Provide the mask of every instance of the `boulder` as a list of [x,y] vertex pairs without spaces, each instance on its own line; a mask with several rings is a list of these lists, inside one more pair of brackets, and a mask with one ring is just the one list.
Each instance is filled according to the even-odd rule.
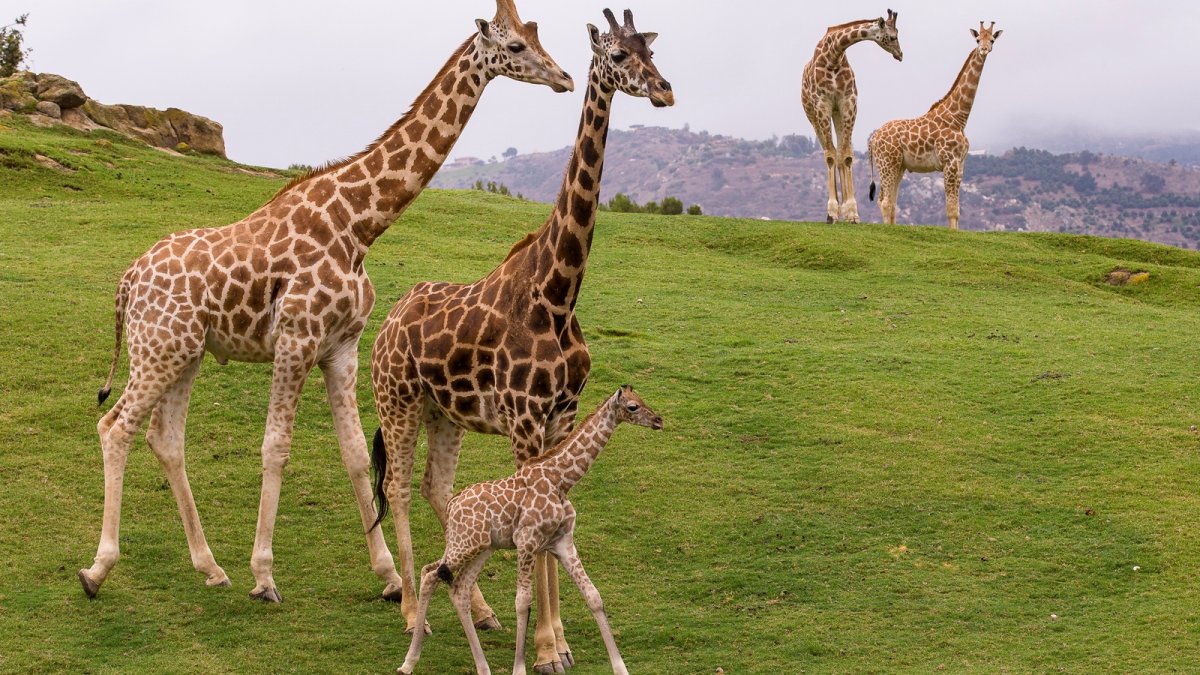
[[184,142],[192,151],[225,157],[222,126],[214,121],[173,107],[163,111],[152,108],[125,104],[117,105],[106,105],[90,99],[81,109],[88,117],[100,125],[141,140],[156,147],[173,148]]
[[44,100],[38,102],[36,105],[36,110],[43,115],[56,119],[60,119],[62,115],[61,107],[58,104],[51,101]]
[[59,105],[61,109],[69,109],[81,106],[88,100],[79,84],[62,76],[51,74],[42,74],[37,77],[37,97],[41,100],[50,101]]
[[27,71],[22,71],[5,78],[0,79],[0,109],[4,109],[29,112],[35,108],[37,101],[35,94],[37,87],[37,75]]

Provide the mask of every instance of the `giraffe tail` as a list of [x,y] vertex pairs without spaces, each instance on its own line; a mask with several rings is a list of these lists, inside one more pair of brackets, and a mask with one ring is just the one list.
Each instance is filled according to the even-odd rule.
[[871,143],[874,135],[874,131],[868,138],[867,160],[871,171],[872,180],[869,189],[869,201],[874,201],[875,199],[877,187],[876,184],[876,178],[875,165],[873,159],[873,154],[871,150]]
[[123,338],[125,316],[131,283],[130,274],[128,270],[119,283],[115,299],[115,342],[114,353],[105,385],[99,390],[97,395],[98,405],[102,405],[110,395],[120,357]]
[[454,578],[452,570],[443,561],[437,569],[438,578],[447,583],[452,583]]
[[381,524],[388,512],[389,504],[384,493],[384,479],[386,475],[387,461],[387,454],[381,427],[377,428],[373,441],[373,446],[371,458],[371,466],[373,477],[374,500],[377,512],[377,518],[367,531],[372,531]]

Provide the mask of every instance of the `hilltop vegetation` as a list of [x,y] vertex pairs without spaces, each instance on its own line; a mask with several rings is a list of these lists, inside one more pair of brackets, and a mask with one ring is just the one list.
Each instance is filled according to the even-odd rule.
[[[852,226],[602,213],[578,311],[596,363],[581,408],[588,409],[627,381],[667,420],[665,432],[623,428],[575,493],[578,547],[606,603],[625,660],[636,673],[925,671],[1188,671],[1200,660],[1200,467],[1196,379],[1200,325],[1200,254],[1133,241],[1050,234],[951,233],[942,228]],[[114,286],[128,263],[168,231],[233,222],[268,198],[285,179],[209,156],[171,156],[112,134],[40,129],[3,119],[0,142],[0,672],[392,672],[408,647],[398,607],[380,600],[317,374],[303,394],[275,540],[275,576],[286,602],[274,607],[247,600],[270,368],[206,360],[191,403],[188,470],[210,543],[235,586],[210,590],[192,569],[171,492],[143,441],[134,446],[126,476],[121,560],[96,600],[86,600],[74,575],[94,555],[103,505],[95,396],[111,357]],[[389,305],[421,279],[474,280],[498,264],[513,242],[544,221],[548,206],[485,193],[428,191],[372,249],[367,262],[379,296],[360,364]],[[434,601],[421,672],[469,672],[468,647],[445,595]],[[509,630],[482,636],[495,669],[511,664],[515,562],[497,554],[485,569],[482,585]],[[565,585],[563,611],[579,674],[608,672],[603,646],[583,602]],[[471,434],[467,436],[456,485],[508,474],[512,460],[502,439]],[[422,564],[441,551],[433,511],[420,499],[413,507],[415,549]],[[1104,279],[1116,267],[1149,274],[1141,283],[1110,287]],[[359,392],[368,431],[376,425],[366,376]]]
[[[1059,155],[1019,147],[1007,152],[968,156],[962,196],[962,227],[970,230],[1049,231],[1135,238],[1193,248],[1200,247],[1200,167],[1083,152]],[[660,200],[669,195],[700,205],[706,214],[759,218],[824,220],[827,191],[823,154],[809,138],[798,135],[760,141],[653,127],[611,132],[602,194],[606,200],[620,191],[640,202]],[[570,150],[516,156],[504,162],[445,169],[435,180],[435,186],[461,188],[478,180],[502,182],[532,199],[553,202]],[[944,195],[940,174],[906,174],[897,205],[899,223],[946,223]],[[866,199],[871,173],[864,156],[854,165],[859,214],[865,221],[879,221],[878,205]],[[867,129],[859,139],[860,149],[865,149]]]

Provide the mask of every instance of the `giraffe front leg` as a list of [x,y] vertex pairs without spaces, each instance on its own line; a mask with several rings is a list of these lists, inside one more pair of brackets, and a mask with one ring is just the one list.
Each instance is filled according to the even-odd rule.
[[839,216],[841,220],[854,224],[859,224],[860,218],[857,209],[857,202],[855,197],[852,167],[853,158],[852,154],[843,159],[841,168],[842,178],[842,201]]
[[[416,615],[416,620],[423,623],[427,616],[428,608],[431,597],[438,583],[437,569],[442,561],[438,560],[424,567],[421,576],[420,598]],[[424,639],[429,633],[425,631],[411,631],[413,636],[403,665],[396,670],[403,675],[412,675],[420,656]]]
[[961,165],[955,164],[948,164],[944,171],[944,181],[946,197],[946,211],[950,230],[958,230],[960,213],[959,204],[959,197],[961,185],[962,171]]
[[852,133],[857,114],[856,101],[855,97],[850,97],[843,101],[839,109],[841,114],[836,127],[836,132],[838,144],[838,160],[841,186],[839,219],[843,221],[856,224],[860,222],[854,190],[852,167],[853,160]]
[[384,540],[381,528],[373,527],[377,515],[373,503],[369,472],[370,461],[358,411],[356,395],[357,375],[357,341],[343,346],[334,356],[320,363],[326,384],[327,396],[330,404],[343,463],[348,473],[355,496],[367,543],[371,569],[386,583],[382,594],[385,599],[397,602],[402,601],[402,581],[396,569],[393,557]]
[[283,601],[272,577],[273,563],[272,541],[282,481],[282,472],[289,460],[293,426],[297,404],[307,376],[314,365],[318,342],[314,340],[303,340],[284,334],[277,339],[272,380],[271,395],[262,450],[263,480],[251,567],[256,583],[250,597],[276,603]]
[[569,534],[559,541],[554,550],[555,555],[576,584],[599,627],[609,658],[611,667],[615,675],[629,675],[619,651],[605,612],[601,596],[587,575],[573,543],[573,536]]
[[187,476],[184,455],[186,419],[191,391],[202,361],[197,360],[187,366],[179,380],[165,393],[152,414],[146,437],[147,443],[163,468],[177,503],[188,544],[192,564],[196,570],[206,575],[206,585],[213,587],[227,587],[232,584],[223,569],[217,564],[205,537]]
[[836,146],[834,145],[831,112],[827,110],[815,109],[806,111],[814,127],[818,141],[823,149],[827,168],[827,192],[829,196],[827,203],[827,223],[833,223],[838,216],[838,203],[836,183]]
[[[535,578],[537,611],[534,635],[534,640],[537,653],[534,669],[536,673],[564,673],[567,666],[558,651],[558,644],[552,620],[550,588],[551,578],[550,569],[554,565],[549,553],[537,553],[535,564]],[[554,580],[558,580],[555,574]]]
[[522,542],[517,542],[518,554],[518,563],[517,586],[515,605],[517,621],[515,650],[513,671],[514,675],[522,675],[526,674],[525,651],[529,616],[531,611],[533,598],[533,580],[536,555],[531,548],[522,548]]

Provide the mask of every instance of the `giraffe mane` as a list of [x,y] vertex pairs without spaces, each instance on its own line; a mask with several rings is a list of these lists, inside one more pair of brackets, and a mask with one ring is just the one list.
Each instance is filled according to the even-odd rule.
[[512,247],[504,260],[506,262],[522,250],[528,247],[537,239],[537,235],[541,230],[539,230],[529,233]]
[[931,106],[929,110],[933,110],[948,100],[957,88],[962,80],[970,62],[975,53],[974,49],[968,55],[954,82],[947,93],[940,99]]
[[331,160],[292,179],[276,192],[267,204],[273,203],[296,187],[313,179],[344,167],[362,158],[376,148],[388,137],[412,119],[416,111],[416,104],[427,96],[441,84],[442,79],[454,69],[463,54],[476,36],[472,35],[464,41],[438,72],[430,81],[426,88],[418,95],[403,116],[391,125],[374,141],[361,151],[348,157]]
[[[570,434],[564,438],[550,451],[530,460],[524,464],[522,468],[545,463],[553,457],[560,453],[560,451],[571,439],[574,434]],[[583,421],[575,425],[574,429],[577,430],[584,426],[598,414],[594,411],[585,417]]]
[[826,32],[827,34],[834,31],[853,26],[863,24],[873,23],[877,19],[864,19],[862,20],[858,20],[836,25],[828,27]]

